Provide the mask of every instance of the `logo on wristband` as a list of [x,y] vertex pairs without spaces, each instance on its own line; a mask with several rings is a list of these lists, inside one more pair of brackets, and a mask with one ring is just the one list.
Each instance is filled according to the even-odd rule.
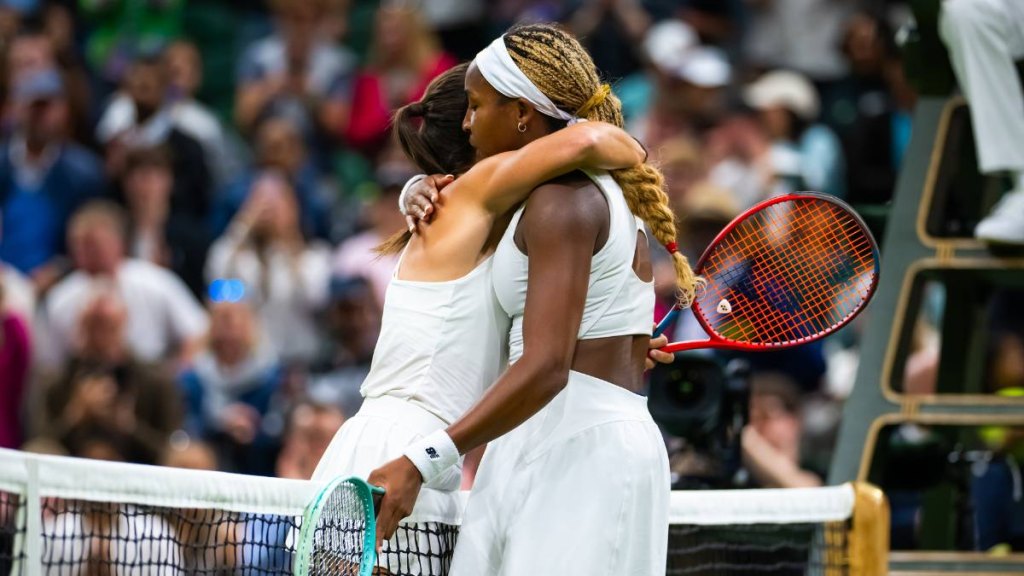
[[428,447],[425,451],[429,458],[433,460],[433,459],[437,459],[441,457],[433,447]]

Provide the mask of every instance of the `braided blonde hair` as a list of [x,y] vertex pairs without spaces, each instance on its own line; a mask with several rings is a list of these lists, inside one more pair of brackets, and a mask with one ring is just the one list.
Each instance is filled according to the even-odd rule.
[[[568,33],[551,25],[533,24],[512,28],[505,36],[505,45],[514,62],[531,81],[560,108],[581,118],[610,123],[620,127],[624,125],[620,102],[607,84],[602,84],[591,57],[575,38]],[[692,270],[686,257],[676,250],[676,221],[664,188],[664,179],[659,169],[647,163],[636,167],[612,171],[612,175],[621,188],[631,211],[645,222],[657,240],[670,251],[674,264],[681,305],[688,306],[693,302],[699,280]]]

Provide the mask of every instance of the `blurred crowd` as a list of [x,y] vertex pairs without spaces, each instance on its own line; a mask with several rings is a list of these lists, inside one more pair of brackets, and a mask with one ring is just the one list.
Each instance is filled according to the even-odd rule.
[[[471,56],[516,22],[558,21],[581,38],[623,103],[627,126],[666,173],[669,196],[682,221],[679,245],[694,260],[724,223],[757,201],[781,192],[807,188],[842,197],[855,205],[887,203],[909,138],[915,94],[904,77],[892,32],[908,15],[903,2],[873,0],[433,0],[423,2],[354,0],[1,0],[0,10],[0,252],[3,313],[0,341],[0,446],[131,462],[166,463],[297,478],[307,477],[336,428],[355,411],[378,333],[384,292],[396,260],[374,254],[374,246],[405,225],[396,203],[402,184],[417,172],[390,138],[390,115],[397,107],[416,100],[436,75]],[[856,363],[856,326],[823,344],[755,359],[751,425],[743,438],[761,486],[814,485],[827,468],[841,400],[849,393]],[[672,262],[656,262],[660,317],[674,301]],[[696,324],[685,319],[670,329],[673,341],[694,335]],[[787,463],[764,472],[756,461]]]

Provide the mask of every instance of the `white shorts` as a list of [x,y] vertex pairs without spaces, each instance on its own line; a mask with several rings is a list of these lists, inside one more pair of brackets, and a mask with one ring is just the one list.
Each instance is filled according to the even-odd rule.
[[451,576],[505,575],[562,576],[566,574],[652,576],[664,576],[666,567],[670,478],[664,441],[647,408],[646,399],[607,382],[572,371],[567,386],[549,405],[516,429],[488,446],[471,492],[452,565]]
[[[313,480],[326,481],[340,476],[366,478],[376,468],[401,455],[410,443],[447,426],[445,422],[424,409],[402,399],[385,396],[366,399],[356,415],[344,423],[332,440],[313,473]],[[446,575],[450,562],[454,533],[448,533],[444,525],[456,525],[461,521],[463,500],[459,490],[461,483],[461,463],[446,475],[422,489],[411,516],[400,524],[399,531],[382,549],[378,564],[393,574],[435,576]]]

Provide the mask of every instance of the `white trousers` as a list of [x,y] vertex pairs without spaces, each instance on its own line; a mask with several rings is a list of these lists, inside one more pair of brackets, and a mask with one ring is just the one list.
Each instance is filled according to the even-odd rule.
[[664,576],[666,568],[670,479],[664,442],[647,409],[645,399],[612,384],[572,371],[566,388],[552,402],[520,427],[487,446],[468,503],[449,576],[571,576]]
[[1024,172],[1024,95],[1014,61],[1024,56],[1024,9],[1009,4],[1023,0],[944,0],[939,21],[939,31],[950,53],[953,67],[962,90],[969,103],[980,168],[983,173],[1006,171]]

